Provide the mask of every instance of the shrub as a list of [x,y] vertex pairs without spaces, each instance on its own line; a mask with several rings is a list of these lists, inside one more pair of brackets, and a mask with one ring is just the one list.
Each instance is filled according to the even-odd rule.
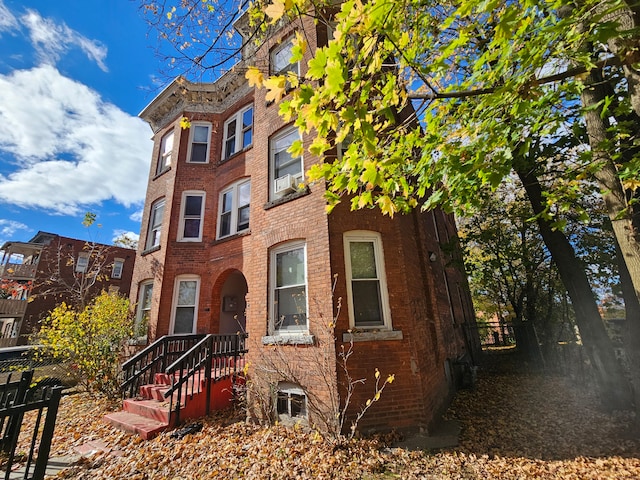
[[56,307],[44,322],[38,335],[38,342],[46,348],[48,353],[63,361],[70,361],[77,373],[79,383],[89,391],[99,392],[113,398],[119,395],[120,361],[123,349],[133,334],[133,321],[128,299],[120,295],[104,291],[82,310],[78,311],[64,303]]

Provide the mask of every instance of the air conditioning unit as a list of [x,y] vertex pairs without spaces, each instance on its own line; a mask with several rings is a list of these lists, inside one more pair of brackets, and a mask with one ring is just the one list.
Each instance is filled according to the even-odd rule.
[[288,174],[283,176],[276,179],[275,182],[275,194],[284,194],[292,192],[295,190],[295,177]]

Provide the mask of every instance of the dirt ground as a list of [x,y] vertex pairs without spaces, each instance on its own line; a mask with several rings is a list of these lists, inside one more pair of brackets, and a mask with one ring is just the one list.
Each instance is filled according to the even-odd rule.
[[82,459],[58,478],[97,479],[193,479],[220,478],[279,479],[434,479],[640,479],[640,441],[634,428],[634,415],[629,412],[606,412],[601,409],[597,398],[579,381],[548,372],[523,369],[506,358],[480,369],[475,389],[459,391],[447,414],[448,418],[457,419],[462,427],[459,446],[439,451],[408,450],[394,446],[395,437],[359,440],[336,450],[317,434],[278,427],[264,428],[246,424],[227,412],[204,419],[202,430],[179,439],[163,434],[151,441],[142,441],[138,437],[123,433],[102,422],[101,417],[111,407],[105,401],[81,394],[64,397],[59,414],[52,455],[67,455],[74,452],[74,448],[92,441],[102,442],[104,450]]

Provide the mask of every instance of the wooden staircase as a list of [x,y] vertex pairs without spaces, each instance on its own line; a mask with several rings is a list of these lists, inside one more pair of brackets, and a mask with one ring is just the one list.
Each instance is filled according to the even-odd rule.
[[111,413],[104,417],[105,421],[123,430],[140,435],[143,439],[151,439],[164,430],[176,427],[182,422],[207,415],[212,410],[219,410],[229,407],[233,402],[235,385],[245,383],[242,374],[245,334],[232,335],[183,335],[165,336],[146,348],[123,365],[125,380],[121,386],[124,398],[122,411]]

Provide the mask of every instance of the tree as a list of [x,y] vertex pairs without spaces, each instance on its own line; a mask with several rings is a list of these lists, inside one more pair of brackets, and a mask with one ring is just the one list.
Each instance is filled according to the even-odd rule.
[[[267,98],[280,102],[280,113],[305,132],[315,132],[308,151],[325,158],[325,163],[311,168],[310,180],[325,180],[330,205],[348,198],[353,208],[378,207],[387,215],[439,206],[465,213],[477,208],[483,188],[497,188],[510,173],[516,173],[523,182],[546,244],[558,266],[577,313],[591,359],[605,387],[621,378],[585,273],[565,235],[558,230],[564,223],[555,213],[572,207],[572,199],[580,193],[585,178],[592,177],[600,182],[623,256],[638,297],[640,290],[640,251],[631,219],[635,198],[627,192],[636,189],[640,160],[632,145],[637,133],[627,122],[614,121],[599,138],[589,116],[638,115],[640,110],[636,64],[640,45],[634,31],[637,7],[624,2],[587,0],[575,5],[527,0],[513,2],[468,0],[455,4],[444,2],[426,5],[420,1],[348,0],[338,5],[320,0],[274,0],[254,3],[251,15],[258,33],[284,18],[311,15],[333,29],[332,39],[314,52],[303,80],[290,73],[272,78],[255,66],[246,72],[250,83],[268,88]],[[542,187],[539,179],[548,172],[533,160],[532,144],[537,142],[540,151],[546,138],[557,137],[568,130],[586,133],[586,141],[573,159],[574,166],[564,172],[562,188],[551,191]],[[615,93],[589,97],[595,72],[607,74],[606,82]],[[292,61],[300,61],[307,45],[303,33],[297,36]],[[197,2],[181,2],[182,15],[170,15],[180,27]],[[348,147],[341,156],[336,155],[337,145],[346,141]],[[292,153],[302,153],[302,142],[292,145]],[[193,57],[202,66],[203,56]],[[202,2],[215,9],[214,3]]]
[[[481,311],[503,318],[504,312],[508,311],[508,319],[515,324],[525,321],[524,325],[535,326],[536,332],[543,344],[549,346],[557,341],[558,325],[568,320],[564,314],[564,289],[560,281],[558,270],[545,245],[535,222],[531,220],[534,216],[530,203],[517,179],[513,179],[510,183],[501,186],[494,195],[488,194],[479,212],[472,217],[460,219],[459,234],[465,247],[465,262],[469,270],[470,284],[474,301]],[[603,207],[599,199],[592,195],[581,199],[583,209],[589,212],[592,221],[588,224],[580,221],[568,212],[562,216],[567,220],[565,232],[581,263],[578,268],[583,268],[594,290],[593,297],[598,299],[600,306],[602,298],[616,298],[617,291],[615,260],[615,247],[610,228],[594,221],[604,221]],[[528,347],[525,335],[517,339],[518,343],[524,342],[523,348]],[[545,189],[551,189],[547,181]]]
[[[419,2],[351,1],[340,4],[333,40],[316,51],[306,74],[307,83],[301,83],[279,109],[285,118],[294,119],[300,130],[317,132],[309,150],[317,154],[331,151],[335,144],[349,138],[351,144],[344,154],[312,169],[310,178],[327,180],[329,201],[335,203],[348,194],[353,208],[376,207],[390,215],[417,207],[427,209],[439,204],[466,212],[476,205],[480,190],[488,185],[495,189],[512,170],[520,178],[533,208],[545,243],[555,260],[576,311],[585,347],[595,368],[602,389],[614,395],[617,406],[630,405],[630,396],[599,314],[588,281],[568,240],[557,228],[550,205],[567,205],[572,199],[557,194],[576,191],[586,175],[592,175],[600,183],[616,235],[638,295],[640,284],[640,249],[630,223],[630,207],[619,192],[636,185],[627,181],[638,176],[637,157],[629,148],[623,129],[607,130],[608,136],[596,137],[591,116],[607,116],[607,95],[589,97],[593,72],[597,66],[590,45],[624,44],[636,48],[627,26],[618,21],[630,9],[624,4],[586,2],[562,12],[563,3],[466,1],[456,6],[437,4],[426,8]],[[579,166],[564,177],[569,188],[552,194],[542,188],[539,177],[545,173],[533,159],[532,145],[553,136],[582,120],[574,116],[581,99],[590,148],[577,157]],[[262,9],[272,22],[286,15],[320,10],[322,6],[304,1],[277,1]],[[624,48],[603,50],[607,62],[621,64],[627,85],[626,104],[634,105],[635,88]],[[277,99],[284,93],[286,83],[269,78],[267,96]],[[630,154],[620,170],[612,161]],[[250,70],[246,77],[260,84],[260,75]],[[587,73],[586,84],[575,74]],[[613,77],[609,79],[610,86],[621,84]]]
[[[479,310],[502,321],[512,321],[516,328],[517,347],[530,355],[538,352],[532,351],[533,343],[528,341],[528,336],[519,334],[527,326],[534,326],[542,332],[549,327],[548,312],[553,312],[556,302],[554,284],[557,274],[535,224],[529,220],[533,215],[518,186],[500,188],[496,195],[490,195],[479,213],[470,218],[460,220],[459,235],[465,248],[465,263],[468,268],[471,288],[475,303],[482,306]],[[504,312],[508,312],[508,317],[504,319]]]
[[[315,130],[316,138],[309,149],[316,154],[328,153],[336,143],[350,137],[352,149],[311,171],[311,178],[328,180],[328,198],[333,204],[349,193],[353,208],[376,206],[389,215],[415,207],[428,208],[438,204],[464,211],[476,205],[476,194],[482,186],[496,187],[512,169],[513,156],[528,149],[527,137],[547,136],[575,121],[573,109],[582,102],[590,149],[583,152],[580,168],[567,172],[566,179],[575,185],[587,175],[593,175],[601,187],[620,247],[637,293],[640,298],[640,247],[632,222],[635,199],[628,193],[638,187],[637,177],[640,161],[633,143],[637,139],[640,108],[640,81],[634,65],[640,55],[634,7],[624,2],[585,1],[572,8],[562,2],[521,1],[517,2],[466,0],[457,5],[442,3],[425,8],[419,1],[394,2],[353,0],[342,3],[337,14],[334,39],[314,53],[305,80],[281,106],[281,112],[305,131]],[[328,4],[306,0],[278,0],[259,6],[270,23],[289,16],[322,12]],[[287,82],[271,77],[265,85],[276,99],[284,93]],[[260,84],[259,72],[251,69],[246,76]],[[571,200],[554,194],[551,204]],[[416,114],[401,115],[412,105]],[[620,97],[618,108],[615,112],[611,102]],[[616,116],[616,124],[607,122],[608,116]],[[619,122],[622,113],[632,122]],[[597,91],[608,87],[613,94]],[[302,35],[298,44],[304,48]]]
[[119,395],[121,354],[126,343],[133,336],[133,321],[128,299],[115,293],[103,292],[83,308],[74,308],[64,303],[57,306],[43,324],[37,336],[38,342],[45,347],[46,352],[74,366],[78,374],[78,379],[88,390],[102,393],[116,399]]

